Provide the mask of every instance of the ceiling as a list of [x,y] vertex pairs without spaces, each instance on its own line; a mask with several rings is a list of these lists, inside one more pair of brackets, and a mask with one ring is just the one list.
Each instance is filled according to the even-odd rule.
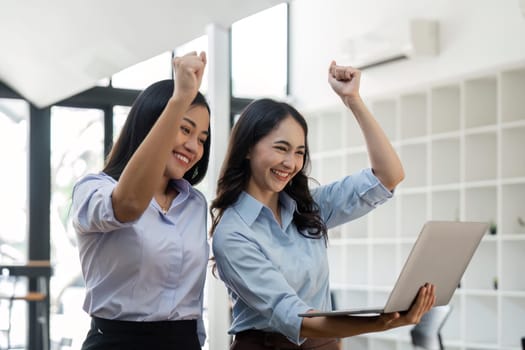
[[28,0],[3,1],[0,7],[0,80],[38,107],[45,107],[92,87],[98,81],[132,65],[176,47],[204,34],[208,24],[214,23],[228,28],[233,22],[285,1],[282,0],[151,0],[147,2],[132,0],[54,0],[50,1]]

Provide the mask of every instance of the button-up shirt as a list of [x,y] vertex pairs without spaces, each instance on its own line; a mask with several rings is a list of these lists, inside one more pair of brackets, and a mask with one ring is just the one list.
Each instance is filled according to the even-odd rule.
[[86,285],[86,295],[83,308],[88,314],[102,318],[132,321],[186,320],[198,319],[199,340],[204,343],[205,335],[202,321],[203,293],[209,249],[207,238],[207,204],[204,196],[190,185],[186,180],[173,180],[170,184],[179,192],[165,215],[154,198],[137,221],[122,223],[115,218],[111,196],[117,181],[103,173],[85,176],[75,185],[72,205],[73,224],[77,234],[79,252],[82,270]]
[[[226,209],[213,235],[213,250],[220,278],[225,282],[233,305],[233,320],[229,333],[233,334],[250,329],[281,333],[298,345],[304,341],[300,336],[302,318],[297,315],[312,309],[323,310],[331,310],[328,261],[325,239],[308,238],[308,232],[300,233],[293,221],[293,214],[296,209],[296,202],[284,192],[280,192],[281,218],[282,226],[277,222],[271,210],[246,192],[242,192],[235,204]],[[356,174],[348,176],[339,181],[311,190],[314,201],[319,205],[321,220],[330,228],[360,217],[393,196],[379,181],[368,168]]]

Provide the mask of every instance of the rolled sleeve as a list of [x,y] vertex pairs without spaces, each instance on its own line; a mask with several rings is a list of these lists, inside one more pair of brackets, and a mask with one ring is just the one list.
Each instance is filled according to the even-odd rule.
[[266,256],[256,243],[236,232],[228,232],[217,230],[214,235],[212,246],[216,261],[219,275],[229,289],[235,293],[252,311],[259,314],[269,321],[269,326],[274,330],[284,335],[298,345],[305,340],[300,337],[302,318],[297,315],[312,309],[298,297],[295,291],[288,283],[282,274]]
[[360,217],[366,214],[376,207],[382,204],[392,197],[393,193],[386,188],[373,173],[371,169],[367,168],[362,170],[358,173],[347,176],[341,180],[312,190],[312,196],[319,206],[321,211],[321,216],[329,228],[345,223]]
[[115,217],[112,204],[112,193],[116,183],[113,179],[106,175],[89,175],[80,180],[75,186],[73,190],[73,203],[72,208],[73,218],[72,216],[73,225],[78,233],[103,232],[108,232],[120,228],[132,226],[136,221],[122,223]]

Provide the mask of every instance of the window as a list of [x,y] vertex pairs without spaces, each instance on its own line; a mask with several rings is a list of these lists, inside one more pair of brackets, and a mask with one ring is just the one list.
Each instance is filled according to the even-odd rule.
[[3,145],[0,149],[0,158],[3,164],[2,179],[0,183],[0,192],[2,196],[0,203],[0,211],[2,215],[2,222],[0,226],[0,261],[26,260],[27,256],[27,201],[28,197],[27,190],[27,179],[28,169],[27,162],[28,156],[27,152],[29,108],[28,103],[22,100],[14,99],[0,99],[0,137]]
[[281,4],[234,23],[231,30],[232,61],[232,94],[236,97],[242,97],[253,98],[262,96],[280,98],[287,96],[287,58],[288,32],[287,26],[288,9],[287,4]]
[[171,65],[172,55],[170,51],[169,51],[125,69],[120,72],[113,75],[112,78],[112,87],[142,90],[156,81],[172,78],[172,70]]
[[51,291],[50,338],[52,342],[71,342],[73,348],[79,349],[89,326],[90,318],[82,309],[83,300],[85,294],[74,230],[71,226],[70,217],[71,196],[74,183],[85,174],[99,172],[103,167],[104,124],[104,115],[102,110],[92,109],[53,107],[51,113],[51,204],[50,209],[51,259],[54,271],[51,281]]
[[113,109],[113,144],[115,143],[120,134],[128,115],[131,108],[130,106],[114,106]]

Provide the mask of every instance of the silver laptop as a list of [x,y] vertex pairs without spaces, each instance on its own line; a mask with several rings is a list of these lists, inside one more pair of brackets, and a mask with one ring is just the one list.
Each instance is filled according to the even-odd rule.
[[428,282],[435,285],[436,300],[435,307],[448,304],[462,277],[472,257],[489,225],[483,222],[429,221],[423,227],[388,298],[386,305],[378,307],[303,313],[298,315],[303,317],[336,316],[367,314],[376,314],[407,311],[414,301],[421,286]]

